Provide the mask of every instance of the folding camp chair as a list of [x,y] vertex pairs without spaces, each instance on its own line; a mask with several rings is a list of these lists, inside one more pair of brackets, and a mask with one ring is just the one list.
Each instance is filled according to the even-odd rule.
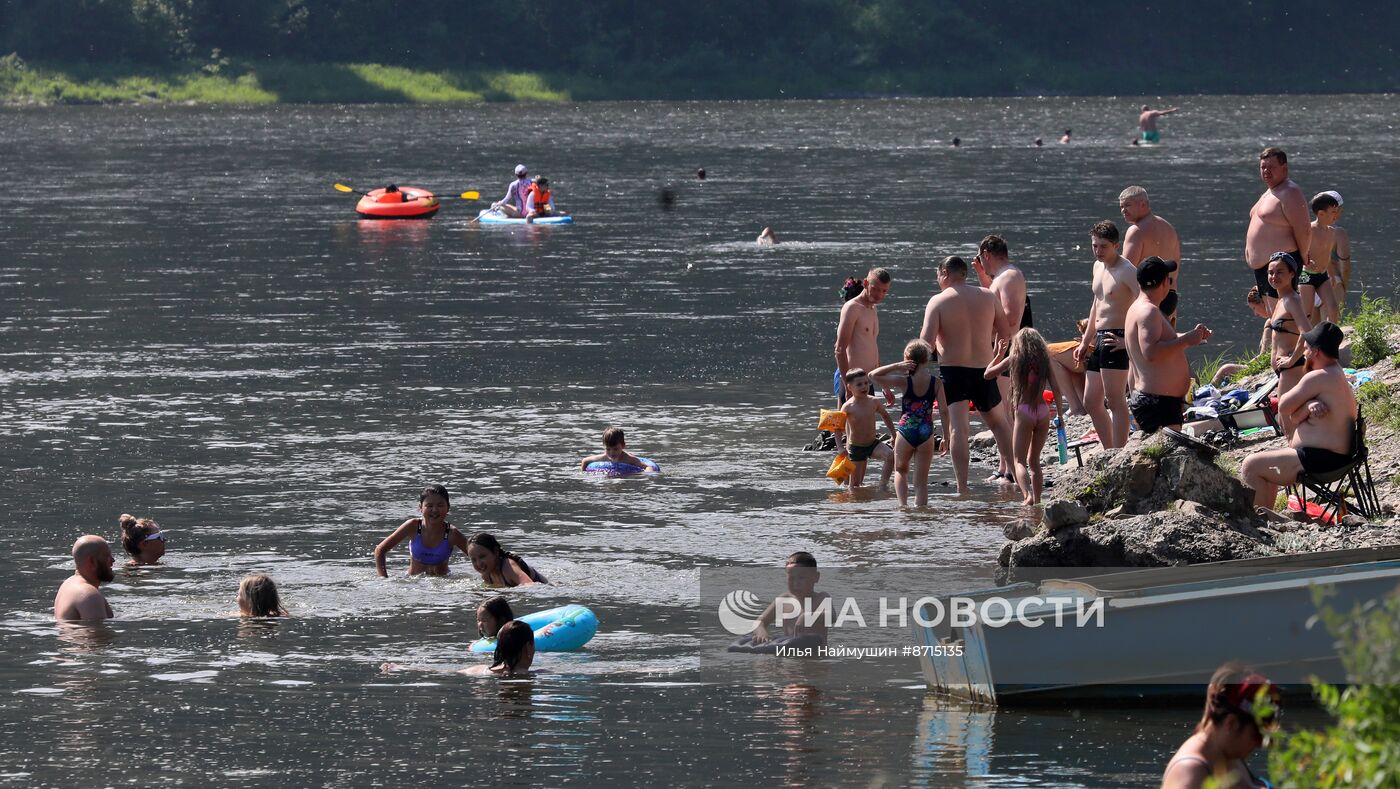
[[1346,465],[1334,471],[1318,474],[1300,472],[1297,482],[1288,488],[1290,495],[1297,495],[1302,513],[1307,513],[1307,495],[1310,490],[1314,494],[1316,502],[1322,506],[1321,520],[1327,522],[1330,516],[1334,522],[1339,522],[1351,509],[1367,519],[1374,519],[1380,515],[1380,504],[1369,468],[1367,447],[1365,441],[1365,419],[1358,414],[1355,425],[1351,455]]
[[1246,429],[1268,427],[1272,429],[1276,436],[1283,435],[1283,431],[1278,423],[1276,414],[1268,400],[1280,382],[1276,374],[1272,379],[1256,390],[1238,410],[1217,416],[1223,427],[1237,434]]

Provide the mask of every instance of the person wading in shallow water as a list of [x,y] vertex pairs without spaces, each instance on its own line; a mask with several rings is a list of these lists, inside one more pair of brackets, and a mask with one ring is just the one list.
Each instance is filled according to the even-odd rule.
[[60,587],[54,601],[54,618],[60,621],[98,621],[112,618],[115,614],[98,587],[103,583],[110,583],[114,578],[113,566],[114,560],[109,544],[101,536],[85,535],[75,542],[71,551],[76,571]]
[[[841,310],[834,350],[837,369],[832,383],[838,409],[849,398],[843,383],[847,371],[857,368],[869,371],[880,367],[878,341],[880,326],[876,307],[889,294],[892,278],[887,270],[878,267],[870,269],[863,282],[863,288],[857,296],[846,301]],[[886,392],[887,405],[894,403],[892,394]]]

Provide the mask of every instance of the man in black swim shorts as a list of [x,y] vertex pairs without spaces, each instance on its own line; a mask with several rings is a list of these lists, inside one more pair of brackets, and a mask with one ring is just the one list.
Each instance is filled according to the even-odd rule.
[[1129,374],[1128,355],[1123,342],[1126,314],[1138,295],[1137,268],[1119,252],[1119,232],[1113,222],[1104,219],[1091,229],[1091,245],[1095,258],[1092,283],[1093,299],[1088,324],[1073,357],[1086,367],[1084,403],[1103,447],[1109,449],[1121,447],[1128,441],[1130,415],[1126,396]]
[[1352,461],[1356,431],[1357,406],[1355,397],[1337,358],[1343,337],[1341,329],[1329,321],[1323,321],[1303,335],[1306,346],[1304,354],[1308,371],[1299,382],[1281,397],[1278,410],[1281,423],[1290,434],[1288,447],[1255,453],[1246,458],[1241,468],[1241,481],[1254,491],[1254,503],[1257,508],[1272,508],[1280,486],[1296,484],[1301,473],[1323,474],[1343,468]]
[[1165,261],[1154,255],[1143,260],[1137,271],[1137,278],[1141,291],[1127,314],[1125,327],[1128,353],[1138,376],[1137,387],[1128,398],[1130,411],[1143,433],[1152,433],[1164,427],[1179,429],[1182,423],[1186,395],[1190,388],[1190,370],[1185,349],[1205,341],[1212,334],[1206,326],[1198,325],[1191,331],[1178,335],[1160,306],[1171,290],[1170,276],[1177,268],[1175,261]]

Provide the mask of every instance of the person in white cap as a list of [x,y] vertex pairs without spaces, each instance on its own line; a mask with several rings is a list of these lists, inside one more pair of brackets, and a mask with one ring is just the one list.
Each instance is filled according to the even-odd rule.
[[502,200],[492,204],[491,209],[513,218],[522,218],[524,213],[526,193],[530,186],[528,170],[524,164],[517,164],[514,169],[515,179],[508,186],[507,191]]

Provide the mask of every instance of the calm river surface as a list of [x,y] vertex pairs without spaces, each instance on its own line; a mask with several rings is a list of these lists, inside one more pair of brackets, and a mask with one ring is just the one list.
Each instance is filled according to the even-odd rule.
[[[839,672],[828,663],[712,657],[727,636],[697,604],[700,579],[713,568],[775,568],[792,550],[812,550],[824,566],[988,567],[1017,508],[990,486],[955,500],[940,461],[931,510],[899,513],[891,496],[849,501],[821,475],[830,456],[803,452],[828,388],[840,281],[877,263],[893,270],[880,345],[890,361],[917,330],[941,255],[970,252],[985,232],[1003,231],[1029,279],[1038,327],[1061,340],[1088,308],[1088,226],[1115,213],[1118,191],[1139,182],[1184,239],[1183,315],[1217,330],[1209,354],[1252,347],[1258,326],[1241,302],[1250,281],[1241,258],[1246,214],[1260,190],[1256,152],[1281,143],[1305,192],[1342,191],[1360,289],[1394,293],[1398,103],[1393,97],[1181,98],[1158,148],[1129,147],[1141,98],[1015,99],[463,107],[75,108],[0,110],[0,172],[13,194],[0,218],[0,537],[8,567],[0,576],[0,780],[22,785],[634,784],[1115,786],[1152,784],[1199,712],[1192,706],[980,711],[927,698],[912,658]],[[422,673],[381,675],[381,661],[460,667],[476,604],[490,595],[460,557],[449,579],[405,578],[406,545],[390,556],[391,578],[374,576],[371,547],[415,509],[418,488],[439,481],[453,490],[453,523],[494,532],[556,583],[509,594],[517,613],[577,601],[597,611],[603,628],[584,652],[541,656],[537,678],[513,683]],[[497,197],[517,161],[552,177],[558,200],[579,222],[563,229],[475,228],[473,205],[452,201],[429,223],[359,222],[335,181],[366,189],[389,182]],[[155,517],[169,532],[169,553],[159,568],[117,569],[112,627],[61,634],[49,620],[53,592],[71,568],[68,546],[85,531],[115,539],[120,512]],[[664,476],[629,480],[588,479],[574,469],[609,423],[626,427],[630,448],[662,463]],[[271,572],[296,618],[265,626],[229,618],[240,576]],[[758,250],[751,240],[767,224],[786,243]],[[667,212],[656,197],[669,184],[678,198]],[[1054,144],[1064,126],[1075,129],[1074,145]]]

